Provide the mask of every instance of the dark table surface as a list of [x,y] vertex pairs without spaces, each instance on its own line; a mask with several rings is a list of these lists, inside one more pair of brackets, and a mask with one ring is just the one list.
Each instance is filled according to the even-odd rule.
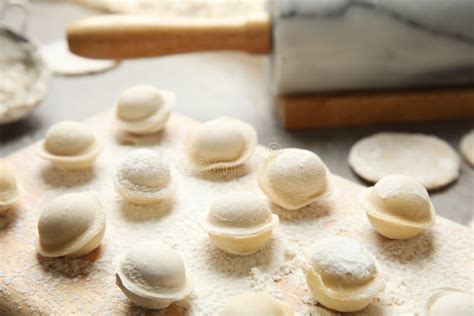
[[[271,98],[266,90],[265,77],[265,58],[238,53],[225,52],[223,53],[204,53],[125,61],[116,68],[104,73],[78,77],[51,77],[48,94],[38,109],[28,118],[20,122],[0,127],[0,157],[3,157],[42,138],[47,128],[54,123],[64,119],[81,120],[112,107],[118,95],[123,89],[138,83],[151,84],[176,92],[178,100],[175,110],[198,120],[206,120],[225,115],[237,117],[255,126],[259,135],[259,142],[263,145],[306,148],[312,150],[321,156],[332,172],[357,182],[364,183],[350,169],[347,163],[347,158],[351,145],[359,139],[378,131],[408,131],[434,134],[444,139],[457,149],[460,138],[474,126],[474,120],[453,122],[410,124],[370,127],[329,129],[309,131],[287,131],[280,126]],[[47,43],[64,37],[64,27],[77,19],[96,13],[67,3],[62,3],[34,2],[28,26],[28,34],[42,43]],[[460,180],[442,190],[432,193],[432,198],[438,214],[463,224],[470,224],[474,207],[474,170],[463,161]]]

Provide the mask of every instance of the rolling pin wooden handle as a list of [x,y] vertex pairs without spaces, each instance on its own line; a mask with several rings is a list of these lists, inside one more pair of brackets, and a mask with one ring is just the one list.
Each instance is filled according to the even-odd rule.
[[99,59],[122,59],[158,56],[200,51],[231,50],[243,51],[254,54],[268,54],[271,49],[271,28],[268,15],[259,14],[244,17],[226,18],[168,18],[144,16],[111,15],[94,17],[79,21],[69,26],[67,30],[67,37],[70,51],[81,56]]

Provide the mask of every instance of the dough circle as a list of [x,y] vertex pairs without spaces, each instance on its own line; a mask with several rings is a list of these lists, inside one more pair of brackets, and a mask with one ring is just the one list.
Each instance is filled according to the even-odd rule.
[[474,315],[474,297],[470,293],[462,291],[457,289],[451,288],[444,288],[439,290],[435,293],[429,297],[425,305],[424,310],[423,316],[443,316],[447,315],[466,316],[470,316]]
[[218,248],[228,253],[236,255],[247,255],[255,252],[264,247],[272,235],[272,231],[276,228],[279,222],[278,216],[271,213],[266,204],[264,199],[255,193],[244,191],[236,191],[223,195],[214,201],[207,216],[200,221],[201,226],[208,234],[213,244]]
[[106,223],[105,224],[106,215],[96,198],[89,193],[85,192],[78,193],[70,193],[62,195],[54,199],[42,212],[38,221],[38,229],[39,237],[37,249],[40,254],[46,257],[57,257],[62,256],[79,257],[91,252],[98,247],[104,235]]
[[102,60],[85,58],[74,54],[69,51],[67,44],[64,40],[58,40],[43,46],[40,51],[43,58],[48,68],[57,74],[70,76],[97,73],[108,70],[117,66],[118,62],[114,60]]
[[473,129],[461,139],[460,145],[460,149],[461,153],[468,163],[473,167],[474,167],[474,129]]
[[278,301],[267,294],[262,292],[246,292],[230,299],[230,300],[218,314],[218,316],[289,316],[295,315],[294,314],[290,307],[283,303]]
[[163,243],[158,241],[146,241],[137,244],[123,254],[114,259],[113,263],[115,268],[117,285],[128,298],[135,304],[144,308],[157,309],[165,308],[174,302],[184,299],[193,290],[193,284],[187,275],[185,266],[181,257],[176,251]]
[[459,176],[460,164],[460,160],[458,155],[452,147],[446,142],[434,136],[412,133],[383,132],[361,139],[352,146],[349,157],[349,163],[352,169],[361,177],[370,182],[375,183],[385,176],[393,174],[397,174],[410,176],[414,178],[429,190],[440,188],[456,180]]

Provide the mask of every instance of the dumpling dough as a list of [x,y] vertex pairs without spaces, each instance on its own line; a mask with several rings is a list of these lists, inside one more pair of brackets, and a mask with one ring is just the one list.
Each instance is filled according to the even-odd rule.
[[231,299],[219,313],[218,316],[290,316],[294,315],[293,311],[286,305],[276,300],[265,293],[259,292],[260,293],[246,292]]
[[20,190],[17,184],[16,179],[13,173],[6,163],[0,160],[0,213],[12,207],[18,200],[20,196]]
[[168,246],[158,241],[146,241],[138,244],[123,254],[113,260],[116,273],[116,284],[129,299],[135,304],[144,308],[157,309],[165,308],[176,301],[182,300],[191,293],[193,286],[191,281],[187,275],[184,263],[178,253]]
[[379,181],[382,177],[393,174],[401,174],[413,177],[425,187],[429,190],[442,187],[456,180],[459,176],[460,164],[460,160],[458,155],[452,147],[446,142],[434,136],[421,134],[407,133],[385,132],[387,133],[378,133],[360,140],[352,146],[349,157],[349,163],[353,170],[361,177],[368,181],[373,182]]
[[469,163],[473,168],[474,166],[474,129],[473,129],[461,139],[460,146],[460,150],[463,156]]
[[163,158],[159,153],[146,149],[139,149],[130,153],[117,168],[115,178],[115,188],[122,196],[127,201],[134,204],[144,205],[157,203],[162,201],[171,197],[175,188],[170,171]]
[[40,147],[40,155],[44,158],[49,160],[57,167],[65,169],[82,169],[90,167],[95,160],[102,147],[101,143],[90,129],[84,124],[71,121],[62,121],[49,128],[43,141]]
[[425,311],[424,316],[445,316],[449,315],[462,316],[470,316],[474,315],[474,297],[469,293],[454,289],[443,289],[436,293],[429,298],[425,306]]
[[258,172],[257,177],[259,186],[272,202],[286,209],[292,210],[301,208],[331,193],[331,184],[329,171],[321,159],[313,152],[307,150],[292,148],[287,149],[283,149],[271,154],[268,158],[263,161],[262,166]]
[[239,191],[224,194],[220,197],[212,204],[207,217],[201,220],[201,225],[208,234],[211,240],[216,247],[226,252],[237,255],[247,255],[262,249],[271,237],[273,229],[275,229],[279,222],[278,216],[270,212],[264,200],[253,192]]
[[163,129],[169,118],[176,99],[175,94],[169,91],[161,90],[149,85],[138,85],[129,88],[122,92],[117,103],[116,112],[116,118],[121,128],[128,132],[136,134],[148,134],[157,132]]
[[363,193],[361,201],[362,206],[366,211],[370,222],[377,232],[386,237],[394,239],[405,239],[413,237],[428,229],[434,225],[435,221],[435,212],[428,193],[422,185],[410,177],[400,175],[385,176],[373,186],[369,188]]
[[118,62],[114,60],[102,60],[85,58],[74,54],[69,51],[67,44],[64,40],[57,40],[42,47],[40,51],[49,69],[51,69],[56,74],[72,76],[102,72],[117,66]]
[[40,254],[46,257],[57,257],[62,256],[77,257],[82,256],[91,252],[99,246],[104,235],[105,231],[105,222],[106,216],[104,211],[96,198],[89,193],[83,192],[81,193],[71,193],[62,195],[53,200],[41,213],[38,223],[39,240],[37,249]]
[[244,164],[254,152],[257,142],[257,134],[254,128],[248,124],[236,119],[228,117],[222,117],[204,123],[191,131],[187,138],[186,150],[189,160],[196,169],[201,171],[230,168]]
[[375,258],[369,251],[356,241],[345,237],[330,237],[317,240],[312,247],[308,255],[308,261],[306,265],[303,269],[306,277],[307,283],[316,301],[329,308],[341,312],[353,312],[360,311],[372,302],[373,298],[385,288],[386,282],[384,278],[379,274],[378,264]]

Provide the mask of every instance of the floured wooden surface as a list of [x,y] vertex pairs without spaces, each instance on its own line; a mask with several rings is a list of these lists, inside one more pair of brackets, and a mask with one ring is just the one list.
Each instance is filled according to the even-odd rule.
[[[214,248],[196,221],[204,214],[215,196],[238,188],[261,192],[256,183],[254,169],[265,149],[260,148],[246,170],[234,170],[226,174],[195,175],[187,166],[183,154],[183,141],[189,128],[198,123],[177,114],[173,115],[166,130],[159,135],[145,137],[132,144],[134,139],[125,139],[116,132],[109,112],[90,119],[89,123],[106,144],[93,170],[84,173],[58,171],[38,157],[36,144],[7,157],[17,173],[18,180],[27,193],[18,207],[0,217],[0,314],[72,314],[126,314],[147,312],[132,305],[115,285],[112,258],[140,240],[157,238],[172,246],[181,254],[196,285],[193,295],[187,301],[174,304],[161,314],[166,315],[214,315],[231,296],[250,290],[262,290],[277,298],[289,301],[300,314],[333,314],[315,304],[308,290],[299,266],[303,250],[319,237],[341,234],[359,239],[378,259],[388,280],[387,289],[360,315],[418,312],[427,296],[440,287],[453,287],[470,290],[473,284],[472,276],[473,252],[471,230],[440,217],[432,231],[407,241],[391,241],[376,234],[358,204],[358,196],[364,187],[335,176],[335,196],[299,211],[285,211],[275,206],[273,210],[280,215],[280,225],[276,230],[272,240],[262,251],[244,258],[226,254]],[[51,199],[62,193],[92,190],[101,196],[101,201],[107,212],[107,228],[104,240],[100,248],[84,258],[74,259],[59,258],[47,259],[37,255],[34,246],[37,238],[36,225],[40,212]],[[157,207],[136,207],[122,203],[113,187],[113,173],[115,167],[127,152],[143,145],[162,151],[172,166],[178,188],[174,204]]]

